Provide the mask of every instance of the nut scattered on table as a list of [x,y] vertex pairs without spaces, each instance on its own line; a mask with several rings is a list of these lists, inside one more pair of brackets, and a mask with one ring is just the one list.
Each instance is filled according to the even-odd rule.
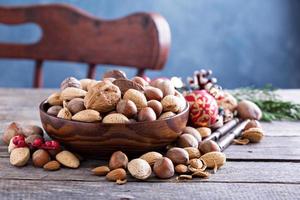
[[148,163],[148,162],[140,158],[139,158],[131,160],[128,164],[128,170],[129,172],[133,177],[137,179],[144,180],[150,177],[150,176],[152,172],[151,167]]

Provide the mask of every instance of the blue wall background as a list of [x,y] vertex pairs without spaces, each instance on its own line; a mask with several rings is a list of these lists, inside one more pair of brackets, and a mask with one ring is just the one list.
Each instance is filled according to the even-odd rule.
[[[275,87],[288,88],[295,88],[300,86],[300,69],[299,65],[300,57],[300,1],[294,0],[174,0],[145,0],[141,1],[125,0],[29,0],[0,0],[0,5],[11,5],[60,2],[72,4],[102,18],[117,18],[136,11],[153,11],[162,14],[168,21],[171,27],[172,35],[172,45],[169,59],[164,71],[148,71],[147,75],[151,77],[164,76],[176,76],[186,77],[192,74],[194,70],[202,68],[211,68],[219,79],[219,83],[226,88],[231,88],[250,85],[260,87],[271,82]],[[2,60],[0,62],[0,87],[32,87],[33,61]],[[58,87],[60,82],[67,76],[74,76],[82,79],[86,74],[86,66],[76,63],[46,62],[44,66],[45,82],[45,87]],[[39,33],[38,29],[30,27],[9,28],[2,25],[0,29],[0,41],[6,41],[21,42],[33,40],[38,37]],[[109,67],[98,67],[97,77],[101,76]],[[126,72],[131,76],[136,72],[129,68]]]

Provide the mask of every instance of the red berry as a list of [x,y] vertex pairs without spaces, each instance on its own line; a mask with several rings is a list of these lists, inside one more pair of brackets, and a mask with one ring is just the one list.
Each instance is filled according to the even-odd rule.
[[43,139],[41,138],[36,138],[33,143],[32,146],[36,147],[40,147],[43,143]]
[[24,141],[25,143],[25,137],[22,135],[16,135],[18,136],[14,136],[13,141],[14,144],[17,145],[18,145],[19,140],[20,141]]
[[54,141],[51,141],[51,147],[55,148],[53,149],[57,149],[61,146],[60,145],[57,141],[52,140]]
[[25,140],[19,140],[17,146],[18,147],[26,147],[27,145],[25,142]]
[[51,141],[46,141],[45,144],[46,147],[51,147]]

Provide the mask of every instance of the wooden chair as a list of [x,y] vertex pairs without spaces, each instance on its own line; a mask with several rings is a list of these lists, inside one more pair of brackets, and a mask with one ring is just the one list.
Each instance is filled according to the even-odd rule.
[[163,17],[158,14],[152,13],[136,13],[120,19],[112,20],[105,20],[99,19],[77,8],[68,5],[60,4],[50,4],[48,5],[40,5],[9,7],[0,7],[0,23],[9,24],[35,23],[41,27],[43,35],[40,40],[34,44],[14,44],[4,43],[0,44],[0,58],[27,59],[35,59],[34,87],[42,87],[43,80],[42,75],[42,65],[44,60],[73,61],[87,63],[89,67],[87,75],[88,78],[95,78],[96,64],[106,64],[133,67],[138,69],[137,75],[142,75],[146,69],[158,70],[162,69],[167,59],[170,45],[170,31],[168,23]]

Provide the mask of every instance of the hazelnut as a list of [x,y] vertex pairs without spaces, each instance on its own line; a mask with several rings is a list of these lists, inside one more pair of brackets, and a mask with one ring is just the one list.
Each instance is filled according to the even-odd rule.
[[182,148],[187,147],[193,147],[198,148],[198,143],[197,139],[193,136],[189,134],[185,134],[187,133],[183,134],[178,138],[177,142],[178,146]]
[[152,121],[156,120],[156,115],[152,108],[148,107],[145,107],[141,109],[138,114],[138,121],[142,122],[143,121]]
[[159,87],[157,86],[165,80],[162,78],[156,78],[158,79],[151,80],[150,85],[157,88]]
[[101,112],[108,112],[114,110],[121,97],[121,92],[119,88],[113,84],[104,82],[100,82],[95,85],[91,88],[89,89],[84,99],[84,104],[87,109],[92,109]]
[[8,125],[8,126],[4,131],[2,137],[2,141],[6,144],[8,145],[10,141],[14,136],[18,135],[23,134],[22,129],[22,128],[21,124],[20,124],[16,122],[13,122]]
[[151,168],[147,161],[146,161],[142,159],[139,158],[131,160],[128,164],[128,170],[131,175],[136,178],[141,180],[145,180],[145,179],[149,178],[152,172]]
[[81,84],[80,81],[73,77],[69,77],[65,79],[64,79],[61,84],[60,89],[63,90],[68,87],[70,87],[81,88]]
[[169,80],[165,80],[163,81],[159,83],[158,82],[157,88],[159,88],[163,93],[163,95],[164,97],[168,95],[175,95],[175,88],[171,81]]
[[104,123],[128,123],[130,122],[128,118],[124,115],[119,113],[111,113],[113,114],[109,114],[104,117],[102,121]]
[[124,153],[120,151],[117,151],[113,153],[109,161],[109,167],[111,170],[119,168],[124,168],[126,169],[128,163],[128,159],[126,155],[125,153],[124,155]]
[[85,110],[84,101],[82,98],[76,98],[72,99],[69,103],[68,101],[66,108],[67,107],[72,114],[75,114],[83,110]]
[[187,164],[189,160],[189,156],[187,152],[182,148],[174,147],[170,149],[167,152],[166,157],[167,157],[175,164]]
[[174,117],[176,114],[170,111],[167,112],[163,113],[162,113],[158,119],[161,120],[163,120],[169,118]]
[[133,82],[134,82],[139,84],[144,87],[148,85],[148,82],[141,77],[136,76],[131,79]]
[[251,128],[261,128],[261,123],[260,125],[259,121],[255,120],[250,120],[246,125],[244,129],[245,130],[247,130]]
[[210,135],[211,135],[211,129],[207,127],[199,127],[201,128],[197,128],[197,130],[200,134],[202,138],[204,138]]
[[196,129],[192,127],[188,126],[184,128],[183,133],[192,135],[193,136],[194,136],[197,141],[197,142],[201,142],[202,140],[202,138],[200,134],[197,130],[198,129]]
[[148,100],[156,100],[161,101],[162,97],[163,99],[163,94],[161,90],[157,88],[150,86],[149,86],[145,88],[144,92],[147,99]]
[[47,163],[50,161],[50,156],[48,152],[47,151],[42,149],[40,149],[36,150],[32,155],[32,157],[33,165],[36,167],[42,167]]
[[124,115],[128,118],[133,118],[137,113],[137,108],[133,101],[129,100],[120,100],[117,105],[116,109],[118,113],[120,113]]
[[125,72],[124,72],[120,70],[110,70],[112,71],[108,71],[103,74],[103,79],[107,78],[122,79],[127,79]]
[[57,116],[59,112],[62,108],[62,106],[51,106],[47,111],[48,114],[53,116]]
[[181,109],[181,102],[180,98],[173,95],[169,95],[165,96],[162,100],[161,103],[163,107],[163,111],[170,111],[176,113],[180,111]]
[[246,100],[243,100],[238,103],[237,109],[239,117],[243,119],[249,119],[260,120],[262,116],[262,113],[259,107],[254,103],[250,101]]
[[165,179],[166,178],[171,178],[174,174],[174,166],[172,162],[169,158],[165,157],[158,159],[154,164],[153,169],[154,173],[157,177]]
[[205,140],[207,141],[202,141],[199,145],[199,149],[202,154],[205,154],[211,152],[215,152],[213,151],[219,152],[221,151],[219,146],[215,141],[209,140]]
[[184,174],[188,172],[188,167],[186,165],[180,164],[178,165],[176,165],[175,170],[176,173],[180,174]]
[[192,147],[187,147],[183,149],[187,151],[189,155],[189,159],[200,158],[201,154],[198,148]]
[[145,95],[139,91],[134,89],[130,89],[126,91],[123,97],[123,99],[128,100],[130,100],[134,102],[137,107],[138,111],[145,107],[147,107],[147,101]]
[[147,106],[153,109],[156,114],[156,115],[158,118],[161,114],[163,109],[162,105],[159,101],[155,100],[151,100],[147,102]]

